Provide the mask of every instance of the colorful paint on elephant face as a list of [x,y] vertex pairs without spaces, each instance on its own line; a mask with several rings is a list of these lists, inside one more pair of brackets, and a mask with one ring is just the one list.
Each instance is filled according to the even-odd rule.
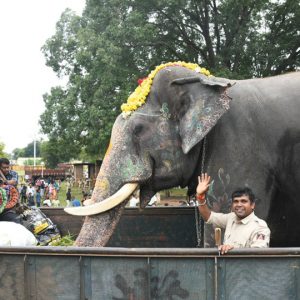
[[167,103],[163,103],[162,106],[162,108],[160,110],[162,114],[162,116],[166,119],[170,119],[171,115],[169,112],[168,104]]
[[120,169],[120,174],[121,178],[129,179],[132,180],[136,179],[137,181],[142,175],[143,165],[137,161],[139,161],[139,158],[133,156],[131,160],[130,158],[125,159],[125,161],[123,166],[124,167]]
[[167,121],[166,120],[162,120],[164,121],[159,122],[157,126],[157,134],[164,137],[168,135],[169,133],[169,125]]
[[95,188],[99,189],[101,192],[105,192],[105,193],[109,191],[110,187],[110,185],[108,179],[106,178],[100,177],[102,178],[97,178],[97,179],[95,183]]
[[106,151],[104,158],[107,158],[105,157],[109,156],[110,153],[112,148],[112,143],[110,140],[109,145]]

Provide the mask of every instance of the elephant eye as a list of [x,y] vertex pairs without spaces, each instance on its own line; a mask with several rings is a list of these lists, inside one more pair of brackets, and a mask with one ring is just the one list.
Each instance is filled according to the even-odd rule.
[[134,134],[136,136],[138,136],[142,133],[143,129],[143,125],[137,125],[134,129],[133,135]]

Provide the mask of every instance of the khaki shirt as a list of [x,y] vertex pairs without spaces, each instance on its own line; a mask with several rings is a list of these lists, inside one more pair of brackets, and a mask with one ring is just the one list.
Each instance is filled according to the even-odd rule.
[[270,234],[270,230],[264,220],[260,219],[252,212],[250,215],[243,219],[238,219],[234,212],[229,213],[227,214],[211,212],[211,214],[207,222],[208,224],[212,224],[217,227],[225,228],[224,240],[223,244],[232,245],[236,248],[241,248],[245,247],[258,248],[269,247]]

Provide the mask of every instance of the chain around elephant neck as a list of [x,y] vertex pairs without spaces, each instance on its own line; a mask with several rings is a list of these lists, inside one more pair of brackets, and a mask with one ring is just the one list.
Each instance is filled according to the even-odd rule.
[[204,171],[205,158],[206,154],[206,141],[207,143],[206,135],[203,140],[202,153],[201,168],[201,175]]
[[[200,248],[201,246],[201,242],[202,224],[202,220],[198,210],[198,208],[199,207],[195,206],[195,221],[196,227],[197,243],[197,247]],[[204,172],[204,168],[206,152],[206,135],[203,140],[202,149],[201,166],[200,170],[200,174],[202,174]]]

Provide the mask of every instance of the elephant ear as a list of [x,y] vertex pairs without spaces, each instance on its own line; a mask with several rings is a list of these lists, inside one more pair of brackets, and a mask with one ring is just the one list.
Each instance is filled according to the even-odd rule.
[[179,131],[182,141],[182,149],[185,154],[189,152],[192,148],[204,138],[217,122],[222,115],[229,109],[229,103],[231,99],[226,95],[226,89],[232,85],[228,80],[217,78],[212,76],[208,77],[202,75],[195,77],[181,78],[173,80],[172,84],[180,85],[184,85],[184,86],[192,84],[200,84],[204,86],[200,89],[197,85],[196,87],[188,86],[188,105],[184,105],[184,111],[180,113],[181,117],[179,119]]

